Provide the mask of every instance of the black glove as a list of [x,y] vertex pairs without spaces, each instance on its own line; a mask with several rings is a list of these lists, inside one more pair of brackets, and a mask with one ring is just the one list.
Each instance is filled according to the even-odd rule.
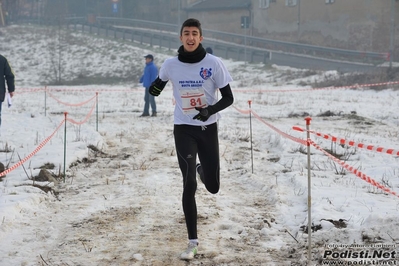
[[149,93],[154,96],[159,96],[162,91],[166,85],[167,84],[167,80],[166,82],[161,80],[158,76],[157,79],[153,82],[152,83],[149,88]]
[[204,108],[196,107],[194,108],[200,112],[192,118],[195,119],[202,121],[203,122],[204,122],[208,120],[210,116],[214,114],[215,113],[212,106],[209,106]]

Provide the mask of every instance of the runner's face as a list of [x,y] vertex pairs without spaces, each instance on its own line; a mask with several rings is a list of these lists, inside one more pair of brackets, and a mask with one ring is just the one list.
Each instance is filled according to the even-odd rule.
[[181,34],[180,39],[186,52],[192,52],[196,50],[203,39],[203,38],[204,37],[200,36],[200,32],[198,28],[196,27],[184,27],[182,31],[182,36]]

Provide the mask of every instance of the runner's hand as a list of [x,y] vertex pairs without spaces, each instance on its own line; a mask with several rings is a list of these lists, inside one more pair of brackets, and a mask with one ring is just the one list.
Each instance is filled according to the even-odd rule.
[[212,106],[209,106],[204,108],[196,107],[194,108],[200,112],[192,118],[195,119],[199,120],[203,122],[207,121],[210,116],[214,114]]

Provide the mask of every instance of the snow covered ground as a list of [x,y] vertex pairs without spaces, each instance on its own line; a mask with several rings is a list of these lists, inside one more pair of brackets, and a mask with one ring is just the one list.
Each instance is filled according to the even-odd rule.
[[[138,81],[144,66],[144,54],[153,53],[158,66],[175,52],[124,42],[119,42],[71,33],[58,32],[59,38],[46,37],[52,30],[30,26],[13,26],[0,29],[0,51],[12,63],[17,79],[17,91],[10,109],[3,103],[0,149],[0,161],[12,169],[0,183],[0,266],[58,265],[306,265],[308,261],[308,234],[304,232],[308,223],[308,174],[307,147],[303,143],[307,133],[294,130],[293,126],[305,128],[305,116],[311,116],[310,130],[347,140],[343,145],[310,133],[316,146],[311,145],[311,220],[315,230],[311,235],[311,265],[331,265],[339,260],[351,265],[375,265],[377,259],[395,266],[399,229],[398,211],[399,175],[398,156],[391,155],[386,150],[376,151],[350,146],[348,141],[399,151],[399,92],[396,85],[387,85],[388,89],[380,90],[382,86],[326,89],[312,90],[310,84],[338,74],[334,72],[320,73],[277,66],[270,67],[224,60],[233,77],[234,106],[223,111],[219,126],[221,169],[221,192],[211,196],[201,184],[197,192],[199,241],[199,255],[191,262],[180,261],[178,256],[188,242],[181,204],[182,180],[177,163],[172,132],[173,124],[173,100],[170,84],[157,99],[158,117],[141,118],[144,92]],[[36,181],[41,166],[54,164],[51,172],[60,177],[54,182]],[[66,86],[45,86],[60,77]],[[94,84],[71,86],[91,78]],[[315,146],[337,156],[341,162],[325,154]],[[358,177],[343,166],[362,172]],[[67,176],[62,179],[65,164]],[[248,100],[253,112],[250,117]],[[376,187],[383,186],[387,193]]]

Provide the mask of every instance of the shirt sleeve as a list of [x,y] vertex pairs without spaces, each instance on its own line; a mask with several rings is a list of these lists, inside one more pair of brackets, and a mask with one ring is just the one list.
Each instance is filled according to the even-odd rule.
[[15,90],[15,77],[12,69],[7,60],[6,59],[5,70],[5,76],[7,83],[7,88],[9,92],[14,92]]
[[216,65],[217,63],[216,71],[214,76],[214,80],[216,85],[218,88],[222,88],[229,84],[233,80],[229,72],[223,62],[218,58],[217,59]]
[[168,67],[169,63],[169,59],[167,59],[160,68],[158,77],[163,81],[169,81],[170,77],[169,79]]

